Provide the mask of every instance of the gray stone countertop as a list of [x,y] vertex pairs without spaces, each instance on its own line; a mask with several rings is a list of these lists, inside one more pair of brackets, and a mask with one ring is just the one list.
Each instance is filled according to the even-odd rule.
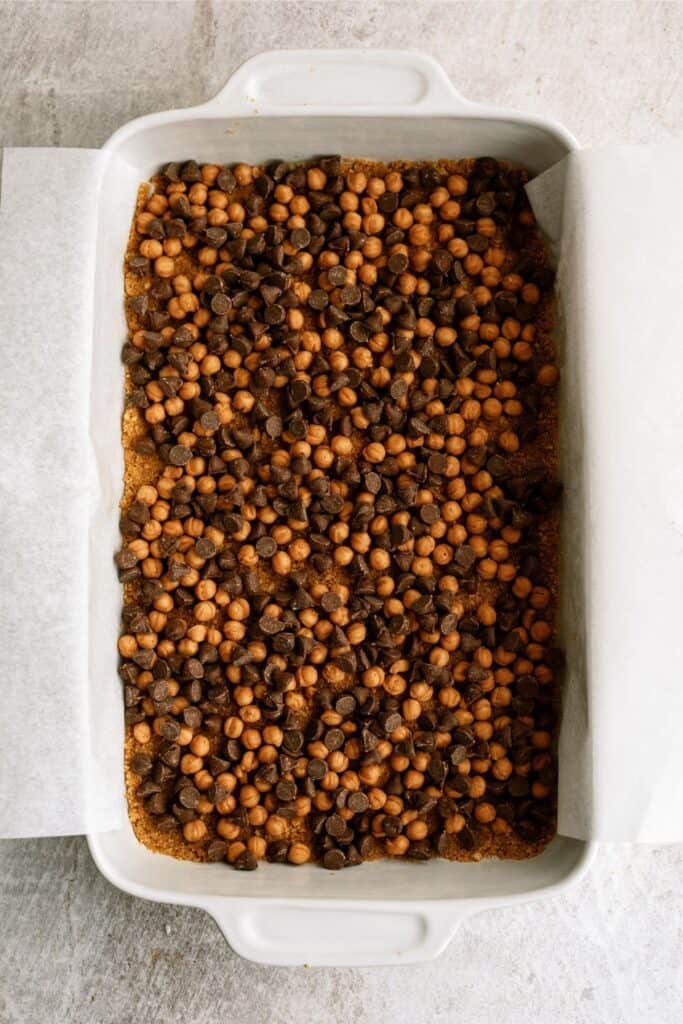
[[[213,921],[201,911],[150,904],[119,893],[98,874],[82,837],[0,842],[0,1024],[174,1024],[314,1022],[318,1024],[433,1024],[462,1021],[550,1024],[677,1024],[683,1017],[683,847],[613,845],[601,849],[590,875],[568,894],[533,904],[483,913],[466,921],[441,959],[421,966],[359,969],[264,968],[244,962],[230,951]],[[403,3],[203,2],[0,3],[0,145],[98,147],[120,124],[147,112],[198,103],[214,95],[241,60],[264,49],[331,46],[419,48],[435,56],[468,98],[550,115],[574,131],[583,144],[659,141],[681,136],[683,97],[680,66],[683,37],[683,6],[679,3]]]

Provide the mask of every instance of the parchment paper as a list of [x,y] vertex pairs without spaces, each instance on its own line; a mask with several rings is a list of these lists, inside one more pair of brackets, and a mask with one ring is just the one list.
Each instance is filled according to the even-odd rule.
[[[91,685],[88,658],[90,599],[88,588],[88,544],[90,511],[97,494],[98,476],[89,435],[89,410],[92,343],[92,310],[97,192],[103,155],[98,150],[28,149],[4,151],[0,220],[0,309],[3,397],[0,407],[0,502],[3,524],[3,569],[0,587],[0,622],[4,652],[0,684],[2,739],[0,743],[0,836],[13,837],[74,834],[117,827],[123,811],[120,686],[114,677],[108,686]],[[91,722],[108,720],[110,727],[93,735]],[[111,287],[122,287],[118,275]]]
[[[532,204],[556,251],[564,338],[562,358],[564,528],[562,640],[569,654],[560,749],[559,829],[577,838],[622,841],[673,841],[683,839],[683,784],[679,767],[680,732],[683,716],[683,480],[679,451],[683,437],[683,269],[680,255],[683,215],[678,193],[683,174],[683,145],[673,144],[576,152],[527,186]],[[0,608],[5,654],[0,689],[3,740],[0,744],[0,836],[58,835],[117,828],[123,816],[121,693],[111,657],[112,672],[89,672],[89,650],[115,644],[113,574],[92,564],[104,556],[98,537],[111,538],[116,487],[105,465],[121,466],[116,430],[99,430],[92,403],[113,392],[114,360],[92,360],[92,312],[97,196],[105,154],[84,150],[5,150],[0,215],[0,312],[4,399],[0,406],[0,496],[3,512],[4,567]],[[111,288],[121,289],[120,275],[100,266],[111,277]]]
[[560,748],[559,831],[575,837],[614,841],[666,842],[683,840],[683,773],[681,769],[683,697],[683,208],[679,200],[683,171],[683,143],[617,147],[575,152],[526,187],[538,220],[552,241],[558,260],[558,289],[564,326],[562,399],[564,426],[562,453],[564,552],[561,582],[564,592],[563,640],[568,654]]

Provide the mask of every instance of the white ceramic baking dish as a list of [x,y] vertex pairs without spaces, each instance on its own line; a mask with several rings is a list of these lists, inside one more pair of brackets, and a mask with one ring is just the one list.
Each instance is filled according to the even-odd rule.
[[[383,51],[305,51],[264,53],[241,66],[218,95],[206,105],[147,116],[129,123],[108,140],[99,200],[91,436],[100,470],[103,505],[97,511],[98,531],[91,539],[92,587],[99,599],[92,602],[90,669],[100,686],[118,686],[115,649],[120,597],[110,556],[117,544],[117,511],[122,465],[119,439],[122,383],[119,353],[125,327],[121,297],[121,263],[137,186],[167,161],[188,158],[220,162],[303,158],[314,154],[337,153],[384,159],[491,155],[523,163],[536,173],[546,169],[578,145],[568,131],[546,119],[473,104],[460,97],[439,65],[420,53]],[[225,866],[184,862],[152,853],[138,843],[127,820],[119,831],[89,836],[90,850],[103,875],[122,890],[147,899],[202,907],[215,918],[233,949],[248,959],[270,964],[353,965],[404,963],[431,959],[442,951],[464,918],[477,911],[537,898],[560,891],[584,873],[592,856],[592,845],[557,835],[540,856],[523,862],[489,860],[478,864],[374,862],[335,874],[314,866],[292,867],[264,864],[251,874],[229,871]],[[120,728],[120,724],[100,723],[98,728]]]

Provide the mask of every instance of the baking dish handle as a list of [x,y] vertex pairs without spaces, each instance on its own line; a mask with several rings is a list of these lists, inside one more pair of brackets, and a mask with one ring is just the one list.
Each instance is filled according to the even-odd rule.
[[292,115],[305,109],[307,114],[318,110],[328,115],[337,107],[384,115],[412,111],[419,113],[458,112],[475,106],[458,94],[441,65],[429,56],[418,52],[395,50],[285,50],[262,53],[248,60],[237,69],[220,92],[206,106],[235,116],[258,115]]
[[385,910],[329,906],[305,908],[282,904],[235,910],[234,905],[223,907],[212,901],[204,907],[215,919],[231,948],[244,959],[264,964],[284,966],[366,966],[429,961],[441,954],[470,910],[391,908]]

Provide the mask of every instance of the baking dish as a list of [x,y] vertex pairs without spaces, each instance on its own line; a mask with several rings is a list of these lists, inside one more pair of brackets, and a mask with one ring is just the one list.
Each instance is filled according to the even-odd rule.
[[[214,99],[200,107],[151,115],[126,124],[106,143],[98,205],[91,438],[101,484],[102,505],[97,511],[98,530],[91,530],[91,602],[90,672],[102,687],[117,686],[116,647],[120,594],[111,556],[118,542],[117,512],[122,466],[120,439],[121,387],[120,344],[125,334],[120,269],[137,187],[167,161],[192,157],[202,161],[257,163],[275,157],[290,159],[331,152],[381,159],[416,159],[488,155],[524,163],[534,174],[543,171],[578,146],[568,131],[545,119],[472,104],[456,93],[442,68],[424,54],[387,51],[284,51],[263,54],[242,65]],[[234,951],[249,959],[269,964],[358,965],[412,962],[433,958],[444,948],[463,919],[473,912],[555,893],[577,879],[591,863],[592,844],[557,835],[539,857],[520,862],[490,860],[475,864],[436,860],[424,865],[396,862],[368,863],[338,874],[309,865],[296,869],[266,863],[250,875],[227,870],[224,865],[187,863],[152,853],[137,842],[127,819],[118,831],[89,836],[90,849],[99,868],[112,883],[137,897],[201,907],[214,916]],[[569,666],[581,667],[581,625],[573,621],[568,652]],[[562,587],[569,600],[582,586],[578,576]],[[99,723],[96,728],[121,728],[120,723]]]

